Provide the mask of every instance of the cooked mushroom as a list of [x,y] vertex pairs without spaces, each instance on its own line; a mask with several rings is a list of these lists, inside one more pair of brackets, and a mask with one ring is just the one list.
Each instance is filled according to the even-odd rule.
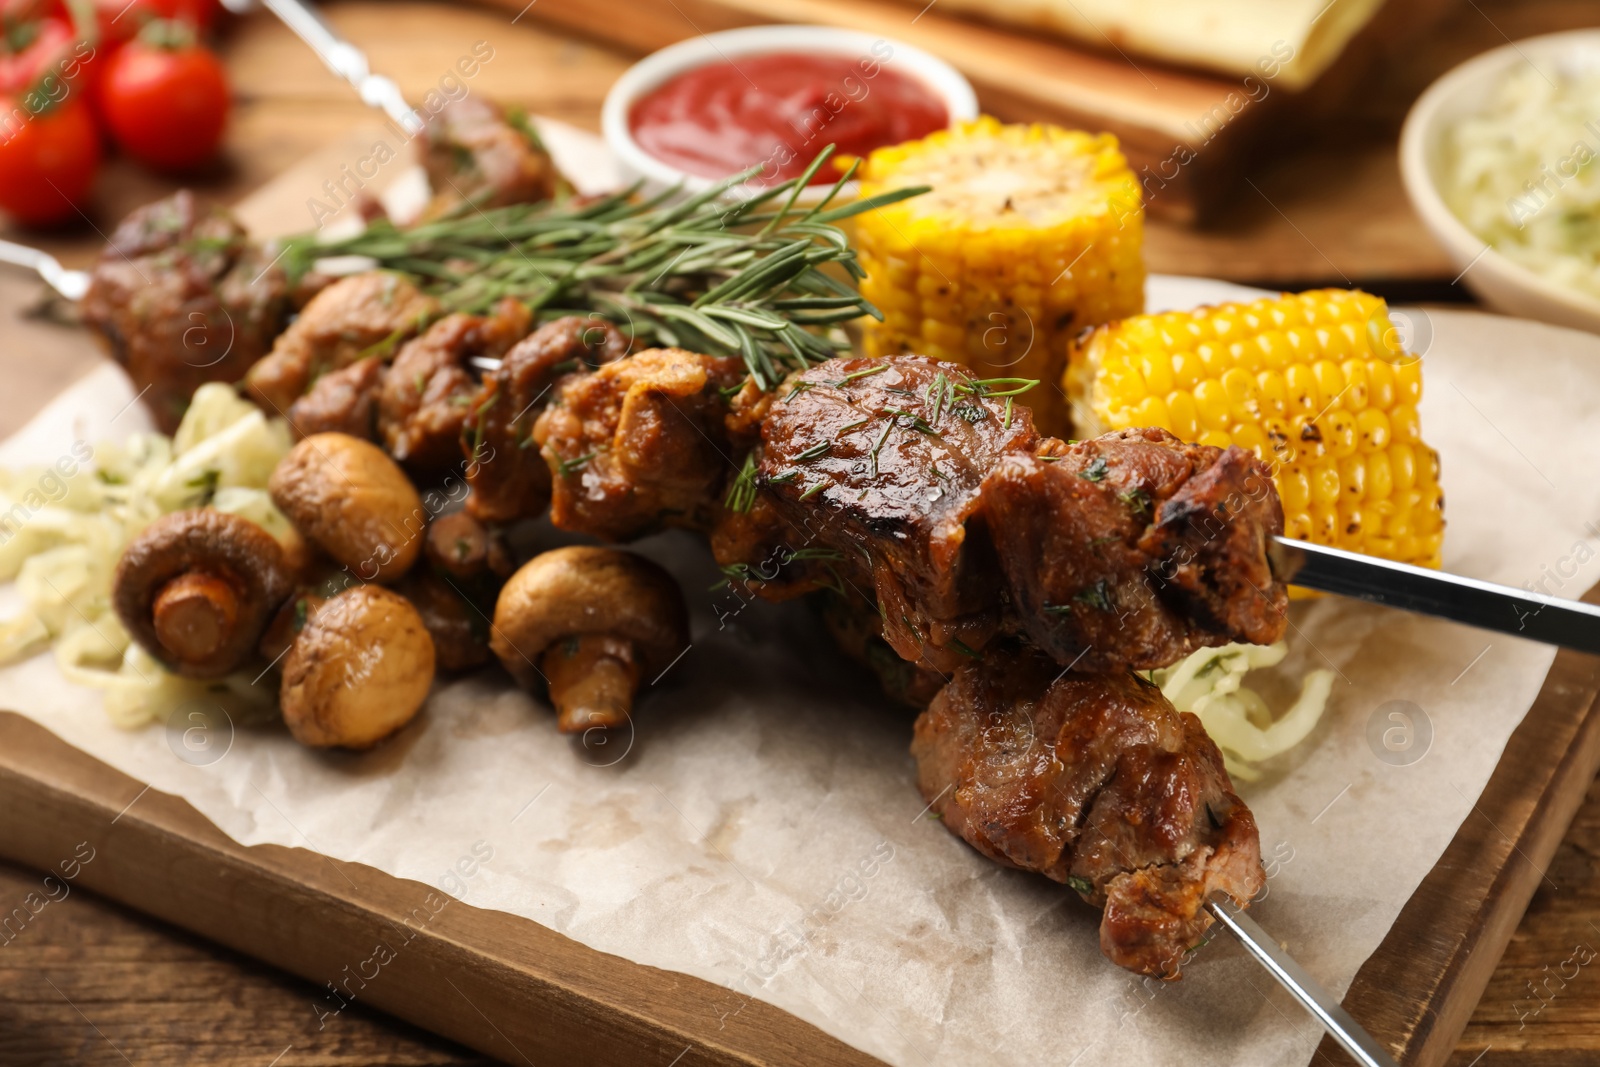
[[536,677],[544,677],[563,733],[624,726],[628,721],[641,678],[652,677],[669,666],[687,645],[687,612],[680,589],[663,569],[638,555],[605,547],[569,546],[537,555],[512,576],[498,598],[490,640],[494,653],[519,682],[531,688]]
[[113,581],[113,606],[126,630],[141,646],[180,675],[198,678],[217,678],[238,668],[250,657],[266,625],[291,588],[291,576],[278,541],[257,524],[236,515],[204,508],[170,514],[153,521],[131,540],[120,559]]
[[280,698],[284,720],[295,739],[310,747],[368,748],[402,728],[415,716],[428,695],[434,677],[435,655],[433,643],[416,609],[402,596],[376,585],[358,585],[308,609],[305,621],[284,659]]
[[427,515],[418,493],[401,468],[375,445],[343,433],[320,433],[301,440],[279,463],[269,480],[269,490],[275,503],[305,536],[361,580],[389,581],[407,572],[420,553]]

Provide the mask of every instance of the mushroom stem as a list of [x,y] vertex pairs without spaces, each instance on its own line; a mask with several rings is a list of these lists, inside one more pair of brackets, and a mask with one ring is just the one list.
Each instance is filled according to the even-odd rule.
[[216,655],[231,639],[238,621],[240,607],[237,593],[230,583],[204,571],[188,571],[166,582],[153,601],[153,618],[156,635],[163,646],[180,661],[201,661]]
[[581,635],[557,641],[541,656],[541,668],[547,678],[550,697],[558,713],[558,730],[567,733],[580,733],[593,728],[618,728],[628,723],[640,672],[633,642],[604,635]]

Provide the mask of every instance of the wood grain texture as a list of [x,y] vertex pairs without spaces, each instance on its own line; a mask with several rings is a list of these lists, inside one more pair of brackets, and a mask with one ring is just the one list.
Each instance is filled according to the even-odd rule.
[[[517,1063],[678,1065],[688,1067],[867,1067],[878,1062],[780,1010],[695,978],[643,966],[587,948],[529,920],[469,906],[431,887],[300,849],[238,845],[177,797],[159,793],[71,747],[32,721],[0,712],[0,855],[46,872],[67,874],[73,887],[92,890],[240,952],[275,964],[313,983],[310,1011],[318,1021],[336,1020],[346,1001],[375,1006],[501,1060]],[[28,923],[48,917],[51,905],[25,905],[0,939],[26,937]]]
[[[1546,869],[1600,769],[1600,658],[1563,650],[1558,654],[1532,707],[1509,741],[1491,779],[1443,856],[1413,895],[1382,944],[1358,973],[1344,1005],[1408,1065],[1443,1064],[1454,1050],[1535,890],[1544,882],[1560,891]],[[1345,1060],[1327,1038],[1319,1051],[1333,1063]],[[1584,596],[1585,602],[1600,603],[1599,586]],[[1549,963],[1560,974],[1566,953]],[[1558,989],[1553,985],[1543,996],[1553,997]]]
[[[182,1067],[189,1064],[247,1064],[263,1067],[281,1055],[275,1067],[361,1067],[379,1062],[395,1067],[476,1067],[497,1062],[356,1003],[323,1027],[315,1016],[316,988],[290,975],[112,903],[79,887],[51,903],[0,949],[0,1065],[73,1064],[88,1067]],[[45,889],[40,872],[0,862],[0,908],[4,914]]]

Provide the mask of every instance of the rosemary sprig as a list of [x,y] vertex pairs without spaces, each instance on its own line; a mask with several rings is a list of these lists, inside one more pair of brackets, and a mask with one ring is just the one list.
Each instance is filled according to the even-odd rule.
[[727,198],[759,173],[755,167],[685,199],[678,188],[641,198],[639,186],[595,200],[567,198],[541,204],[484,209],[469,202],[434,220],[403,229],[381,218],[356,235],[330,240],[308,233],[285,239],[282,262],[291,279],[298,279],[325,258],[355,256],[408,276],[450,310],[483,313],[504,297],[516,298],[545,320],[563,313],[593,313],[630,332],[638,343],[684,347],[709,354],[739,356],[761,389],[773,390],[786,373],[824,361],[850,347],[840,323],[865,315],[883,317],[853,286],[862,273],[846,234],[833,224],[855,215],[926,192],[925,187],[905,188],[835,207],[833,202],[851,174],[848,170],[813,207],[797,206],[798,195],[833,153],[829,145],[802,175],[743,200]]
[[731,484],[725,498],[724,503],[728,510],[741,514],[748,514],[754,505],[757,497],[757,487],[756,483],[757,469],[754,452],[746,455],[743,466]]
[[970,395],[984,397],[1014,397],[1030,390],[1039,384],[1039,380],[1022,378],[992,378],[955,383],[956,391]]

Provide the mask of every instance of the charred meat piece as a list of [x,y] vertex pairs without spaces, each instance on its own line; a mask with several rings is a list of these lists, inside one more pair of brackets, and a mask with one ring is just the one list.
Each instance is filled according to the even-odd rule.
[[1265,552],[1272,536],[1283,532],[1282,508],[1268,472],[1242,449],[1186,444],[1160,428],[1122,431],[1069,445],[1050,440],[1035,454],[1005,455],[983,483],[984,513],[1019,623],[1031,641],[1061,663],[1090,671],[1124,667],[1152,669],[1170,665],[1199,648],[1237,642],[1268,644],[1283,636],[1287,591],[1272,575]]
[[497,369],[486,374],[469,406],[467,483],[473,488],[467,505],[472,514],[483,521],[505,523],[542,514],[549,502],[551,476],[533,436],[533,425],[552,395],[555,383],[563,376],[589,370],[622,358],[628,351],[628,339],[612,325],[601,320],[568,316],[545,324],[511,348]]
[[370,356],[389,359],[402,343],[421,332],[439,312],[438,302],[398,274],[375,271],[343,277],[318,293],[274,343],[269,354],[251,367],[245,381],[250,395],[271,414],[286,412],[322,375],[339,370]]
[[473,372],[468,361],[475,357],[499,358],[528,333],[532,315],[521,302],[506,298],[488,317],[454,313],[432,324],[423,333],[400,348],[382,384],[378,400],[378,423],[383,445],[394,458],[415,472],[435,472],[462,464],[462,437],[469,424],[469,410],[479,387],[478,375]]
[[420,159],[440,206],[467,201],[485,209],[550,200],[562,183],[560,174],[531,124],[520,111],[509,111],[474,94],[448,104],[429,118],[418,142]]
[[556,526],[610,540],[628,540],[667,526],[709,529],[721,486],[733,474],[728,421],[736,415],[729,399],[748,375],[743,363],[736,358],[704,356],[677,349],[652,349],[563,380],[534,426],[534,436],[552,473],[551,519]]
[[940,672],[950,672],[980,649],[1001,627],[1000,568],[980,531],[968,529],[981,507],[980,487],[986,474],[1006,455],[1030,451],[1037,439],[1029,410],[986,395],[987,388],[960,367],[918,356],[896,356],[881,360],[849,359],[825,362],[794,378],[763,420],[759,480],[781,517],[806,534],[807,544],[837,550],[848,585],[858,573],[875,595],[885,623],[883,637],[903,657]]
[[1210,894],[1221,889],[1242,906],[1265,884],[1254,817],[1232,790],[1219,753],[1193,714],[1178,713],[1156,688],[1128,671],[1104,674],[1069,673],[1035,650],[994,651],[960,670],[916,722],[912,751],[917,761],[919,788],[948,828],[991,859],[1066,883],[1103,910],[1101,949],[1114,963],[1146,975],[1175,978],[1183,955],[1199,942],[1212,921],[1203,906]]
[[[838,549],[816,544],[810,528],[781,516],[770,496],[754,489],[753,480],[757,462],[753,454],[745,472],[736,477],[722,507],[717,510],[709,536],[713,555],[743,599],[757,596],[772,602],[783,602],[825,588],[845,590],[845,574],[857,588],[871,589],[859,562],[852,562]],[[751,493],[750,499],[739,502],[739,493]],[[856,597],[865,602],[864,594]]]
[[287,419],[297,439],[329,431],[371,440],[377,437],[377,402],[386,367],[382,357],[369,356],[340,370],[322,375],[305,395],[294,401],[287,411]]
[[173,433],[197,387],[211,381],[236,382],[269,350],[291,311],[287,280],[230,214],[219,208],[202,206],[190,191],[183,191],[134,212],[118,227],[92,271],[92,283],[81,304],[84,321],[99,335],[113,358],[125,368],[163,433]]
[[919,664],[901,658],[884,639],[882,620],[875,606],[851,589],[843,593],[831,592],[821,598],[821,615],[826,628],[838,647],[845,655],[873,672],[883,693],[896,702],[918,710],[925,709],[949,679]]

